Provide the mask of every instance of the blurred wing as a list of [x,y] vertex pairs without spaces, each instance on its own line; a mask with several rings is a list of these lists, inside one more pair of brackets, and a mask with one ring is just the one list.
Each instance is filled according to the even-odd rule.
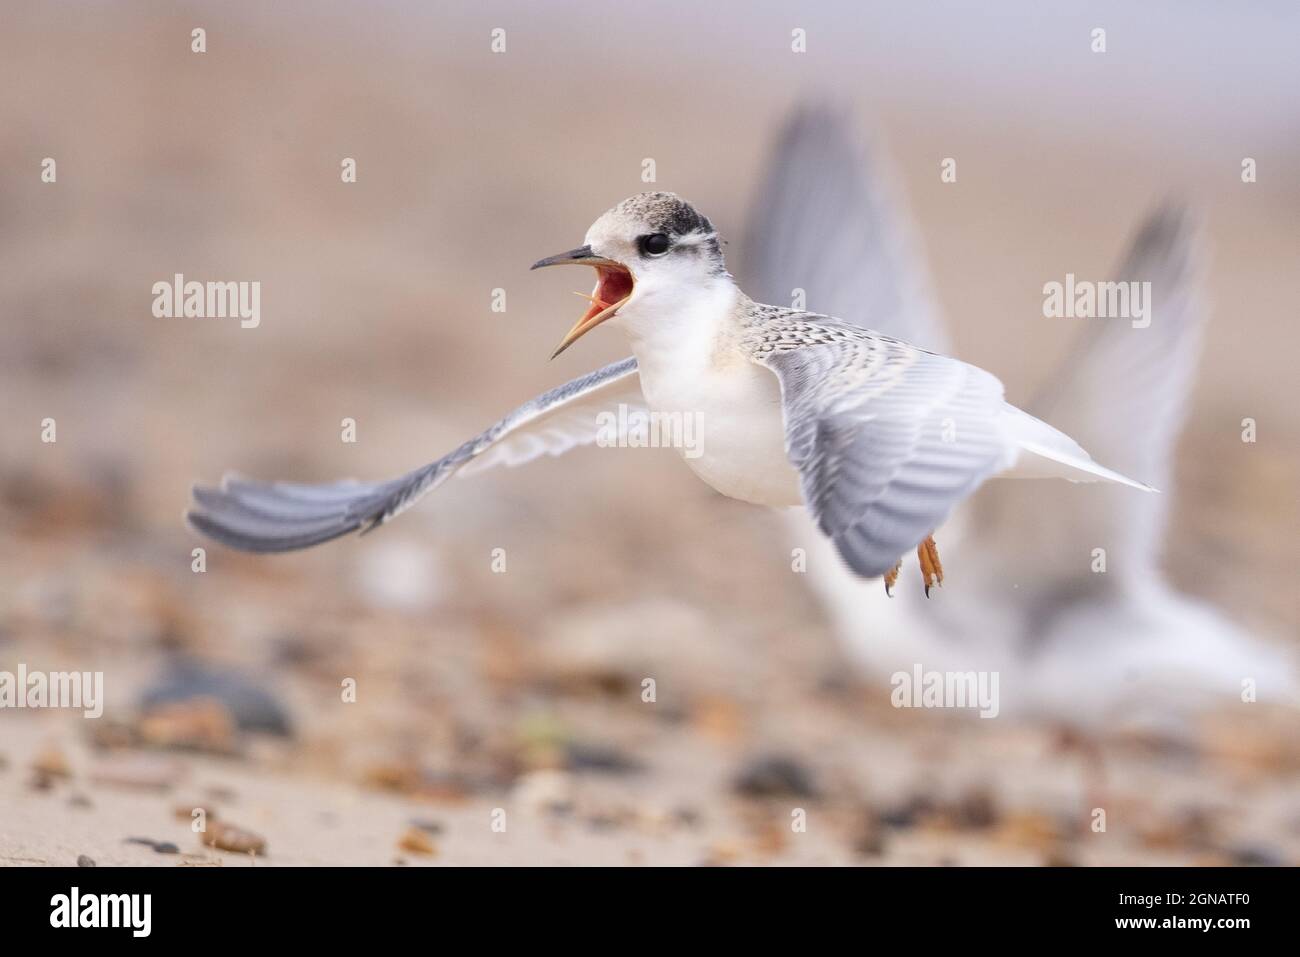
[[1199,288],[1200,265],[1194,226],[1187,211],[1169,206],[1146,218],[1116,272],[1114,281],[1151,282],[1149,327],[1141,328],[1126,320],[1087,320],[1078,341],[1029,410],[1068,432],[1095,455],[1123,473],[1143,475],[1160,488],[1170,484],[1173,446],[1183,423],[1199,355],[1207,313]]
[[757,302],[790,303],[794,288],[806,290],[807,308],[939,352],[948,351],[940,317],[930,301],[922,256],[915,248],[908,219],[891,207],[882,158],[869,152],[856,140],[849,120],[841,113],[827,108],[807,106],[796,111],[779,134],[754,201],[743,246],[744,280],[742,285]]
[[[1131,320],[1086,320],[1080,338],[1029,409],[1070,435],[1101,461],[1123,474],[1135,475],[1163,490],[1172,491],[1174,446],[1186,416],[1208,313],[1198,284],[1202,267],[1197,229],[1187,211],[1169,206],[1146,218],[1113,277],[1117,281],[1151,282],[1149,326],[1136,328]],[[1069,521],[1093,540],[1127,553],[1133,561],[1152,562],[1164,532],[1169,496],[1138,496],[1104,493],[1089,493]]]
[[787,454],[800,473],[803,495],[823,532],[832,538],[845,562],[860,575],[871,578],[890,570],[901,556],[943,522],[954,505],[972,492],[986,477],[1008,466],[1015,456],[998,421],[1004,408],[1002,384],[987,372],[953,359],[925,352],[895,340],[854,333],[817,344],[769,353],[758,360],[776,373],[782,386]]
[[497,465],[518,465],[543,455],[559,455],[576,446],[594,443],[608,422],[625,422],[627,415],[604,419],[602,413],[615,412],[621,403],[637,410],[645,408],[635,358],[627,358],[553,389],[517,408],[499,422],[444,457],[396,479],[377,483],[342,482],[317,485],[252,481],[228,476],[219,488],[197,486],[193,489],[194,507],[185,515],[192,528],[228,546],[252,552],[276,552],[305,548],[360,529],[366,532],[388,521],[454,473]]

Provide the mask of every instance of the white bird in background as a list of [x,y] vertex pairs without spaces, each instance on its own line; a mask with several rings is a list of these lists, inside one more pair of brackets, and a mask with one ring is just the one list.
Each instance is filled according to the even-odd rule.
[[[1170,497],[1106,486],[1072,490],[1066,501],[1040,483],[993,483],[941,530],[949,563],[962,569],[962,588],[946,588],[943,602],[924,602],[914,592],[886,602],[843,569],[805,515],[789,513],[794,543],[808,548],[808,578],[823,599],[839,637],[869,674],[883,679],[921,664],[928,670],[998,672],[1001,712],[1087,723],[1123,723],[1181,731],[1180,715],[1220,702],[1240,700],[1243,679],[1256,681],[1260,700],[1296,705],[1295,664],[1281,651],[1256,640],[1212,608],[1172,589],[1158,565]],[[877,163],[836,113],[809,109],[789,123],[774,150],[745,243],[747,284],[759,295],[778,298],[801,286],[815,305],[927,349],[948,348],[904,219],[888,202]],[[1109,465],[1169,491],[1173,482],[1173,451],[1187,408],[1207,313],[1199,292],[1198,236],[1185,212],[1164,208],[1143,222],[1114,279],[1152,282],[1150,327],[1136,329],[1129,321],[1091,320],[1029,410],[1064,428]],[[1094,572],[1096,548],[1105,549],[1106,572]]]
[[[917,549],[926,593],[943,578],[932,533],[953,507],[994,475],[1058,476],[1077,481],[1106,481],[1150,489],[1096,463],[1068,436],[1005,402],[1001,383],[988,372],[837,318],[754,302],[743,293],[726,270],[717,233],[710,221],[672,193],[654,192],[630,197],[601,216],[588,231],[582,247],[541,260],[532,268],[571,263],[593,267],[598,276],[590,307],[564,338],[556,354],[604,322],[624,329],[635,355],[536,398],[448,455],[401,478],[374,484],[344,483],[316,486],[228,479],[219,489],[197,487],[188,520],[199,531],[237,548],[263,552],[302,548],[388,521],[455,472],[499,462],[513,464],[600,438],[600,413],[629,403],[666,417],[693,417],[699,439],[684,460],[706,483],[727,496],[768,506],[807,505],[848,566],[863,577],[883,576],[889,588],[907,551]],[[801,255],[844,256],[835,237],[812,232]],[[873,317],[870,298],[850,313],[869,323]]]

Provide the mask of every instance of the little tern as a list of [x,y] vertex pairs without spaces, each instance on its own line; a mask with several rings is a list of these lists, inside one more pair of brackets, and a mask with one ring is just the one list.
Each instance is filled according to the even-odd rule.
[[513,465],[599,440],[603,413],[624,404],[664,415],[694,417],[700,440],[684,460],[709,486],[730,497],[766,506],[805,506],[848,567],[861,578],[883,577],[890,592],[906,552],[916,549],[927,596],[944,576],[932,534],[954,507],[994,475],[1116,482],[1146,491],[1153,489],[1098,464],[1070,437],[1004,401],[1002,382],[982,369],[871,330],[861,325],[823,315],[754,302],[743,293],[725,266],[719,235],[709,220],[672,192],[647,192],[625,199],[596,220],[577,249],[539,260],[532,268],[583,264],[598,274],[589,308],[562,339],[555,356],[601,324],[623,328],[634,355],[538,396],[445,456],[405,475],[385,482],[311,485],[226,478],[219,488],[196,486],[187,520],[199,532],[235,548],[265,553],[300,549],[386,523],[449,477],[498,464]]

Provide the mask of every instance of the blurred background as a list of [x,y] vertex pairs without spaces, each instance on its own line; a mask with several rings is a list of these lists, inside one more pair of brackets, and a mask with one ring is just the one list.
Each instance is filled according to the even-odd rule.
[[[1073,327],[1041,316],[1044,278],[1106,275],[1143,211],[1171,195],[1192,203],[1208,225],[1213,316],[1184,441],[1166,565],[1172,580],[1278,648],[1295,650],[1299,422],[1294,401],[1300,205],[1300,72],[1291,48],[1300,16],[1290,3],[1004,4],[863,10],[861,4],[335,3],[4,3],[0,12],[0,670],[103,670],[106,714],[0,711],[0,863],[245,864],[251,846],[269,863],[1012,863],[1296,863],[1300,858],[1300,758],[1293,712],[1204,715],[1178,743],[1102,734],[1087,758],[1048,723],[891,709],[888,687],[852,670],[818,599],[790,568],[789,542],[777,516],[713,494],[670,451],[590,449],[449,485],[379,535],[264,559],[208,546],[205,573],[190,569],[198,539],[180,522],[191,482],[228,471],[306,481],[386,478],[437,457],[533,394],[627,353],[618,334],[592,335],[552,364],[545,359],[579,312],[571,275],[528,274],[535,258],[577,245],[592,219],[645,184],[642,163],[713,218],[736,264],[767,149],[792,105],[831,95],[884,147],[910,210],[959,356],[995,371],[1020,402],[1071,345]],[[261,282],[261,323],[152,317],[152,284],[173,277]],[[223,849],[204,846],[189,829],[194,806],[239,829]],[[1103,836],[1086,826],[1100,788],[1112,822]],[[1256,419],[1260,440],[1242,455],[1240,421]],[[940,183],[942,158],[958,158],[958,183]],[[1258,182],[1241,183],[1242,157],[1257,160]],[[808,832],[791,832],[792,808],[808,811]],[[1092,28],[1107,30],[1107,53],[1090,51]],[[357,442],[340,442],[341,419],[356,419]],[[357,182],[340,182],[343,158],[356,159]],[[807,53],[791,52],[791,30],[806,30]],[[43,158],[57,160],[57,182],[41,182]],[[193,28],[206,30],[206,53],[190,52]],[[40,441],[44,418],[57,421],[57,442]],[[656,679],[656,702],[642,702],[643,678]]]

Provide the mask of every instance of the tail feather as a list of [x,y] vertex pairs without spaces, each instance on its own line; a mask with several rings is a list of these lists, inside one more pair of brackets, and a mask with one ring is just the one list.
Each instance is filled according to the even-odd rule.
[[1006,473],[1009,477],[1028,478],[1051,477],[1077,482],[1111,481],[1141,490],[1154,492],[1159,490],[1096,463],[1080,445],[1068,436],[1044,422],[1008,404],[1004,411],[1005,419],[1013,440],[1021,451],[1019,459],[1010,471]]

